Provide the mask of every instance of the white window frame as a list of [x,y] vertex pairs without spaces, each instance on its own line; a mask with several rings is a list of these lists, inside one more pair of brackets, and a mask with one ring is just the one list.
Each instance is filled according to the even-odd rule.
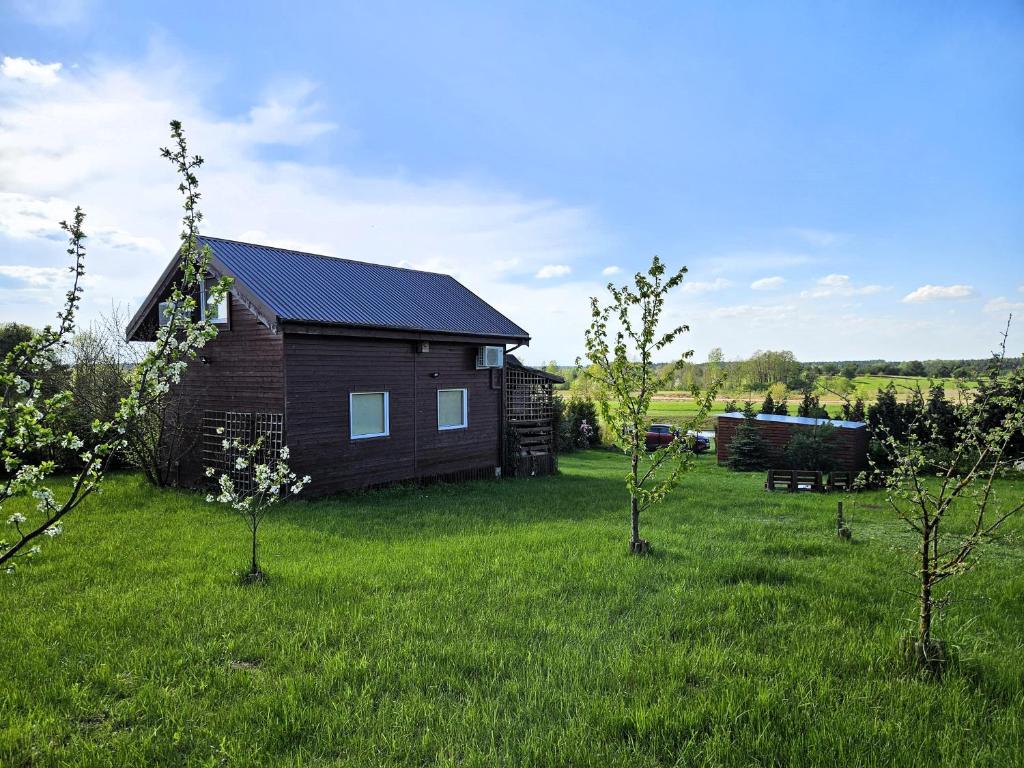
[[[437,390],[437,409],[438,431],[448,431],[468,428],[468,388],[445,388]],[[440,398],[443,392],[462,392],[462,423],[457,425],[448,425],[442,426],[440,423]]]
[[[220,325],[225,325],[229,324],[229,297],[226,293],[218,307],[218,311],[223,313],[217,317],[211,318],[209,322]],[[207,309],[206,284],[207,279],[213,278],[207,278],[200,282],[200,317],[205,320]]]
[[[389,437],[390,433],[390,418],[389,391],[360,391],[349,393],[349,401],[350,440],[356,440]],[[384,431],[380,433],[374,433],[355,435],[354,430],[353,409],[354,397],[360,395],[383,395],[384,407]]]
[[158,327],[161,327],[169,325],[171,320],[170,316],[166,310],[172,306],[172,302],[168,301],[163,301],[158,303]]

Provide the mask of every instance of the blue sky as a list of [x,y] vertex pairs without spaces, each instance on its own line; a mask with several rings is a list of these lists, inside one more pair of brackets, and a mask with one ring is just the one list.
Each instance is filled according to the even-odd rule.
[[[89,313],[98,314],[115,301],[136,304],[173,251],[177,202],[168,173],[151,149],[163,143],[167,120],[180,116],[209,163],[203,178],[209,234],[282,243],[343,256],[450,271],[534,333],[529,359],[571,361],[580,351],[588,296],[660,255],[671,265],[689,265],[688,287],[671,303],[671,319],[689,322],[698,359],[718,345],[731,359],[765,348],[791,348],[801,359],[978,357],[991,350],[1010,310],[1024,317],[1024,11],[1020,3],[510,4],[271,4],[132,4],[67,0],[7,3],[0,26],[0,320],[45,321],[59,300],[61,251],[54,243],[54,222],[81,201],[96,229]],[[1024,351],[1024,327],[1010,346]]]

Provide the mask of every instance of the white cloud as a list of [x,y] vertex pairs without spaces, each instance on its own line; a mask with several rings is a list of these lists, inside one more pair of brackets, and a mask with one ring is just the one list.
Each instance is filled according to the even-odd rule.
[[825,247],[836,244],[843,238],[840,234],[826,230],[810,228],[794,228],[790,228],[790,232],[808,244],[819,247]]
[[973,286],[958,284],[949,286],[925,285],[920,287],[903,297],[902,301],[906,303],[917,303],[937,300],[960,299],[972,296],[974,292]]
[[[193,72],[178,51],[153,50],[145,61],[69,69],[49,88],[28,88],[5,77],[0,80],[0,263],[10,269],[27,265],[60,270],[68,263],[57,221],[69,218],[76,203],[85,208],[90,283],[80,317],[85,325],[116,302],[138,305],[176,250],[181,210],[175,172],[156,150],[169,143],[168,120],[182,119],[194,150],[207,159],[199,174],[203,195],[204,231],[212,235],[267,242],[344,257],[390,264],[402,262],[451,274],[537,336],[531,352],[545,358],[574,356],[588,320],[587,298],[602,289],[595,284],[557,282],[551,289],[525,285],[522,280],[545,270],[567,275],[583,260],[600,259],[607,236],[588,210],[455,178],[412,181],[403,175],[361,175],[339,165],[324,165],[318,144],[326,134],[349,136],[324,114],[314,87],[306,81],[273,83],[259,103],[231,119],[211,111],[198,81],[211,88],[216,72]],[[33,285],[9,276],[1,285],[0,321],[15,320],[40,325],[50,321],[67,285]],[[267,147],[288,144],[287,160],[274,160]]]
[[601,273],[604,276],[612,276],[620,273],[621,271],[620,267],[613,265],[604,268]]
[[0,265],[0,277],[5,277],[11,280],[21,282],[32,287],[45,287],[67,281],[63,280],[70,274],[66,268],[39,267],[24,265]]
[[566,265],[559,264],[555,265],[545,265],[538,270],[535,276],[540,279],[548,279],[567,275],[571,272],[571,268]]
[[689,282],[684,280],[680,289],[682,293],[695,294],[699,294],[719,291],[729,287],[732,285],[731,281],[720,277],[710,281],[697,281]]
[[801,297],[808,298],[845,297],[876,294],[888,289],[884,286],[873,284],[858,286],[853,283],[848,275],[836,274],[831,274],[818,279],[814,288],[801,293]]
[[1006,314],[1012,312],[1020,312],[1024,311],[1024,302],[1014,302],[1005,297],[998,297],[987,302],[984,306],[984,311],[988,313],[993,313]]
[[9,79],[34,84],[48,86],[56,84],[60,79],[58,73],[63,65],[59,62],[44,64],[33,59],[5,56],[0,64],[0,74]]
[[750,285],[751,289],[761,291],[775,290],[782,286],[785,282],[784,278],[780,276],[772,276],[770,277],[766,277],[756,280]]

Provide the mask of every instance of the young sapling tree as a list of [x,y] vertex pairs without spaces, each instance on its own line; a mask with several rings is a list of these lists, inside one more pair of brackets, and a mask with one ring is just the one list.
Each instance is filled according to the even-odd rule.
[[630,527],[629,550],[637,555],[648,552],[650,543],[640,537],[640,516],[665,497],[682,479],[692,462],[694,438],[688,433],[701,427],[712,407],[721,379],[717,378],[707,384],[703,393],[695,386],[691,391],[697,406],[679,438],[648,453],[645,446],[649,407],[654,393],[663,388],[677,368],[692,356],[692,351],[683,352],[673,363],[655,371],[655,359],[690,328],[682,324],[661,334],[658,330],[668,293],[681,284],[687,271],[685,267],[666,279],[666,269],[659,257],[654,257],[648,271],[635,273],[634,286],[607,284],[610,301],[603,305],[597,297],[591,299],[592,320],[584,339],[588,367],[583,368],[582,357],[576,361],[582,375],[592,383],[602,419],[612,435],[618,435],[623,450],[630,459],[630,469],[625,482],[630,501]]
[[242,516],[250,532],[250,569],[242,574],[243,584],[262,583],[267,579],[258,559],[258,533],[260,525],[270,510],[280,502],[298,494],[311,480],[309,475],[299,478],[288,466],[289,450],[286,445],[276,453],[265,449],[263,436],[250,443],[237,439],[223,439],[222,446],[231,463],[219,473],[216,467],[207,467],[206,476],[217,480],[218,492],[207,496],[207,502],[217,502],[228,506]]
[[885,452],[885,471],[872,459],[873,472],[886,491],[887,502],[916,537],[917,612],[916,633],[902,643],[903,652],[920,668],[938,676],[946,662],[945,645],[934,636],[933,627],[937,610],[949,600],[949,594],[939,595],[949,580],[976,567],[980,547],[995,538],[1006,520],[1024,510],[1024,497],[1003,497],[995,481],[1008,472],[1024,470],[1023,457],[1013,455],[1007,450],[1024,435],[1024,409],[1019,398],[1024,391],[1024,363],[1003,374],[1008,326],[999,352],[992,356],[993,384],[958,405],[956,441],[951,451],[937,455],[928,447],[945,439],[941,433],[945,420],[926,410],[919,412],[918,420],[901,440],[881,427],[881,443]]

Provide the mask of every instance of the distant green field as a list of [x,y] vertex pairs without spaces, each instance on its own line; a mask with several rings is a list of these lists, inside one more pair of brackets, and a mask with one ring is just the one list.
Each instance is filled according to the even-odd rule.
[[[852,380],[854,388],[850,396],[851,401],[860,396],[868,406],[877,399],[878,392],[892,382],[897,388],[899,399],[906,399],[914,388],[919,387],[926,395],[931,382],[943,384],[947,398],[954,399],[960,396],[959,383],[951,378],[929,380],[925,377],[881,376],[869,375],[856,377]],[[649,413],[651,421],[680,425],[693,417],[697,409],[696,402],[677,392],[662,392],[652,401]],[[731,392],[721,395],[711,413],[720,413],[724,411],[725,401],[731,399],[741,406],[749,397],[758,409],[765,398],[766,392]],[[819,386],[818,395],[822,404],[834,418],[840,416],[842,400],[837,396]],[[790,413],[795,416],[801,395],[797,392],[790,392],[788,402]],[[710,426],[714,420],[710,418],[705,426]]]
[[[891,376],[871,376],[858,376],[853,379],[855,390],[854,397],[860,396],[867,402],[874,401],[877,397],[878,391],[884,388],[891,382],[896,386],[900,396],[906,396],[908,391],[919,387],[925,394],[932,383],[938,383],[943,386],[948,397],[955,397],[959,392],[959,383],[954,378],[943,378],[929,379],[925,377]],[[969,382],[972,387],[977,382]]]
[[[697,403],[693,400],[669,399],[657,399],[652,401],[648,414],[652,422],[668,423],[679,426],[693,418],[697,411]],[[723,401],[716,401],[712,413],[720,413],[725,411]]]

